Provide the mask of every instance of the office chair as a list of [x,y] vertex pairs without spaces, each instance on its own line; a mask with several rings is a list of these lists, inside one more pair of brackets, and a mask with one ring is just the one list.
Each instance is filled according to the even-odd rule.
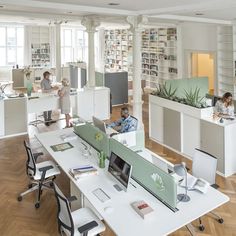
[[67,236],[91,236],[98,235],[102,232],[106,230],[104,225],[94,213],[88,208],[83,208],[76,210],[72,212],[70,208],[69,203],[77,199],[73,196],[67,199],[55,183],[54,182],[54,187],[55,195],[57,200],[58,210],[57,216],[58,224],[58,231],[62,236],[64,232]]
[[[217,158],[210,154],[201,150],[195,148],[195,152],[193,157],[192,170],[192,175],[196,177],[197,178],[201,178],[207,181],[212,187],[217,189],[219,187],[215,182],[216,176],[217,162]],[[209,212],[215,217],[216,217],[217,221],[222,224],[224,221],[222,217],[213,212]],[[204,231],[204,226],[202,223],[201,218],[199,218],[199,224],[200,222],[199,229],[200,231]]]
[[26,172],[30,180],[30,182],[28,186],[29,189],[18,196],[18,201],[22,201],[24,195],[25,195],[34,191],[38,191],[37,197],[37,201],[35,204],[35,208],[39,208],[40,206],[40,200],[42,192],[42,189],[46,188],[48,189],[52,189],[53,185],[52,186],[53,180],[57,177],[55,176],[60,174],[60,171],[54,162],[50,161],[46,161],[39,163],[36,164],[37,158],[44,154],[42,153],[35,153],[33,154],[31,149],[29,145],[25,140],[24,142],[24,146],[26,150],[27,156],[26,168]]

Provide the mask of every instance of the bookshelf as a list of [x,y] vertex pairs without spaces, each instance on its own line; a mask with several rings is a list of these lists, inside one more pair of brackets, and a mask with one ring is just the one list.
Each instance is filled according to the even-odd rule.
[[231,92],[234,96],[235,97],[234,89],[235,71],[235,62],[234,57],[236,60],[236,55],[233,40],[233,30],[232,26],[218,26],[217,31],[217,49],[218,75],[218,95],[221,96],[226,92]]
[[31,54],[32,67],[50,67],[51,63],[50,62],[50,52],[49,33],[49,27],[45,27],[39,26],[41,27],[33,27],[32,30],[31,52]]
[[142,33],[142,76],[146,81],[146,86],[150,88],[155,88],[159,84],[161,84],[170,79],[178,79],[177,58],[177,28],[152,28],[150,29],[145,29]]

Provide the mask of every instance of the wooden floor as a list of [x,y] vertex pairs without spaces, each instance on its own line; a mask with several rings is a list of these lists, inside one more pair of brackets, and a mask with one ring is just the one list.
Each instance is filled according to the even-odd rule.
[[[23,145],[23,141],[28,136],[20,136],[12,138],[0,140],[0,236],[39,236],[58,235],[57,231],[56,212],[56,202],[52,191],[44,191],[43,194],[40,209],[34,209],[35,195],[31,193],[25,197],[21,203],[16,200],[18,194],[26,189],[28,182],[25,170],[26,154]],[[204,224],[206,228],[204,233],[197,231],[197,235],[236,236],[236,177],[235,175],[226,179],[218,176],[217,181],[221,191],[229,196],[231,201],[215,211],[224,218],[225,222],[222,226],[210,216],[203,217]],[[146,134],[146,146],[156,153],[164,155],[171,162],[176,163],[185,160],[190,168],[191,163],[180,156],[165,148],[153,142],[148,139],[148,106],[147,97],[145,96],[143,108],[143,116]],[[64,121],[59,121],[48,128],[42,124],[37,127],[30,127],[30,142],[35,151],[44,151],[45,154],[44,161],[50,157],[35,139],[33,134],[40,132],[45,132],[62,128],[64,125]],[[69,192],[69,182],[66,176],[62,173],[56,180],[56,182],[67,196]],[[182,228],[170,235],[175,236],[184,236],[189,234],[185,228]],[[112,120],[119,117],[119,107],[113,109]],[[112,230],[107,229],[103,236],[113,236]],[[192,224],[196,225],[197,221]],[[58,116],[58,114],[53,115]]]

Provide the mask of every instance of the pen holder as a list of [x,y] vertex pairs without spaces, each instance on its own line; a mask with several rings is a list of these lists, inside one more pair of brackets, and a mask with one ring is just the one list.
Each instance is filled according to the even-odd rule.
[[99,158],[99,168],[105,168],[105,164],[106,156],[104,152],[102,151],[98,154]]

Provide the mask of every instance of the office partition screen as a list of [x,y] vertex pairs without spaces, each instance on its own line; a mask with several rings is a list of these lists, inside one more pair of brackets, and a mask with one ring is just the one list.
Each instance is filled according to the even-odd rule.
[[134,179],[148,191],[169,207],[171,210],[176,211],[177,197],[177,185],[174,179],[174,177],[166,173],[162,170],[151,163],[136,153],[114,139],[110,139],[110,151],[116,154],[132,165],[132,178]]
[[102,151],[108,156],[110,155],[109,144],[109,140],[107,136],[104,132],[100,131],[99,129],[88,123],[84,124],[86,125],[78,126],[74,127],[74,132],[80,137],[88,143],[98,151]]

